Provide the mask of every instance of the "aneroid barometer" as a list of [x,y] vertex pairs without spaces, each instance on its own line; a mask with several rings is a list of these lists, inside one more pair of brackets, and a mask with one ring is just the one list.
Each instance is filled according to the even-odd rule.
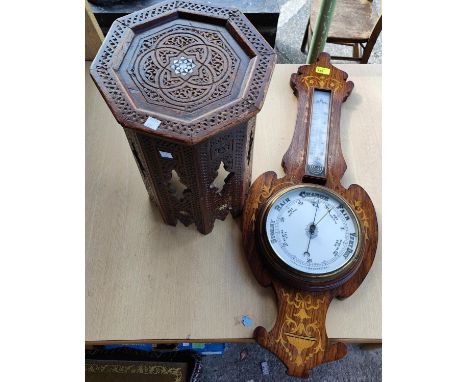
[[314,65],[301,66],[296,74],[291,75],[291,84],[299,104],[296,126],[292,141],[282,163],[286,175],[278,180],[275,172],[267,172],[258,177],[250,189],[243,215],[243,244],[248,261],[257,280],[264,286],[273,286],[278,302],[278,316],[273,329],[269,331],[262,327],[257,327],[254,334],[258,343],[276,354],[287,366],[289,375],[307,377],[310,369],[320,364],[340,359],[346,355],[346,346],[342,343],[329,343],[325,328],[326,313],[333,298],[344,298],[350,296],[361,284],[371,267],[377,246],[377,220],[372,202],[365,190],[356,184],[346,189],[339,183],[347,167],[340,146],[340,120],[341,106],[353,89],[353,83],[347,80],[347,74],[330,64],[329,54],[322,53]]

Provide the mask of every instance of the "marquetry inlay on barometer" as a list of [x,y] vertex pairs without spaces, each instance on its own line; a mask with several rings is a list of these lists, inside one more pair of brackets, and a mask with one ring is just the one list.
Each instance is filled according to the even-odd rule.
[[245,252],[253,273],[260,284],[274,287],[278,305],[278,314],[274,327],[269,331],[262,327],[257,327],[254,334],[258,343],[276,354],[287,366],[289,375],[307,377],[310,369],[320,364],[340,359],[346,355],[346,345],[342,343],[330,343],[324,326],[329,303],[335,298],[349,297],[361,284],[371,267],[376,251],[378,230],[375,210],[371,200],[363,188],[354,184],[347,189],[342,186],[340,181],[346,169],[340,143],[340,118],[341,106],[353,90],[353,83],[347,80],[347,74],[330,64],[330,56],[322,52],[316,64],[301,66],[296,74],[292,74],[290,83],[298,100],[298,113],[293,139],[282,163],[286,175],[280,179],[271,171],[260,175],[253,184],[249,192],[243,214],[243,243]]

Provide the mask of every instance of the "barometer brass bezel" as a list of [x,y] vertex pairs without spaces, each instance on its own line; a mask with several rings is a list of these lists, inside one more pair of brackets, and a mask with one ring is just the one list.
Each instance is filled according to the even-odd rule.
[[[259,249],[264,256],[266,262],[276,274],[286,281],[295,284],[294,280],[298,282],[303,282],[313,287],[313,285],[321,285],[319,289],[335,288],[348,280],[361,263],[363,257],[362,244],[362,226],[359,218],[354,209],[346,199],[342,195],[331,189],[320,185],[305,183],[289,186],[281,189],[272,195],[265,203],[260,213],[260,219],[258,219],[258,229],[260,241]],[[266,219],[273,204],[282,196],[290,191],[299,188],[318,190],[335,198],[342,202],[348,212],[356,221],[358,237],[358,242],[354,253],[349,261],[335,271],[326,273],[314,274],[301,271],[290,266],[276,254],[268,239],[266,225]],[[324,285],[329,281],[329,285]]]

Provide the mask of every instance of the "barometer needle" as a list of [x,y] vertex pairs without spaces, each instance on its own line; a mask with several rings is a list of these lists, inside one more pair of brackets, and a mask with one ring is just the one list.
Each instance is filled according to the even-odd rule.
[[315,223],[315,221],[319,205],[318,204],[318,199],[316,202],[316,209],[312,225],[316,224]]
[[309,248],[312,235],[311,233],[309,236],[309,238],[308,245],[306,251],[305,250],[304,255],[310,256],[310,253],[308,252]]
[[306,254],[309,255],[311,254],[308,252],[312,236],[314,234],[316,226],[315,223],[315,221],[319,205],[317,199],[316,204],[316,209],[314,217],[313,222],[309,227],[309,239],[306,251],[304,252],[305,256]]
[[316,226],[322,221],[324,217],[328,214],[334,209],[338,206],[334,206],[333,208],[329,209],[327,207],[327,211],[321,219],[319,219],[319,220],[316,224]]

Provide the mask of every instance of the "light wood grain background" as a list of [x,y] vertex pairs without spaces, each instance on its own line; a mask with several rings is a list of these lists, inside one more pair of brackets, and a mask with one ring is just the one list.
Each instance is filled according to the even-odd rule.
[[[223,222],[217,221],[211,234],[203,236],[193,226],[186,228],[180,223],[175,227],[164,225],[157,209],[150,202],[122,129],[115,120],[89,76],[89,63],[85,64],[86,83],[86,341],[126,340],[235,340],[252,338],[253,330],[258,324],[270,329],[275,321],[276,307],[272,290],[259,286],[250,271],[241,250],[241,233],[237,222],[230,217]],[[375,205],[379,222],[381,218],[381,65],[336,65],[347,73],[356,86],[342,109],[341,130],[343,150],[348,169],[342,181],[345,186],[356,182],[368,191]],[[261,173],[271,169],[282,175],[281,159],[291,140],[295,122],[297,102],[289,86],[289,75],[297,70],[298,65],[276,65],[268,93],[262,111],[258,114],[253,159],[253,180]],[[354,295],[346,300],[332,302],[327,319],[328,337],[356,341],[370,341],[381,339],[381,254],[380,242],[375,261],[365,281]],[[253,327],[244,327],[241,322],[242,315],[249,315],[253,320]]]

